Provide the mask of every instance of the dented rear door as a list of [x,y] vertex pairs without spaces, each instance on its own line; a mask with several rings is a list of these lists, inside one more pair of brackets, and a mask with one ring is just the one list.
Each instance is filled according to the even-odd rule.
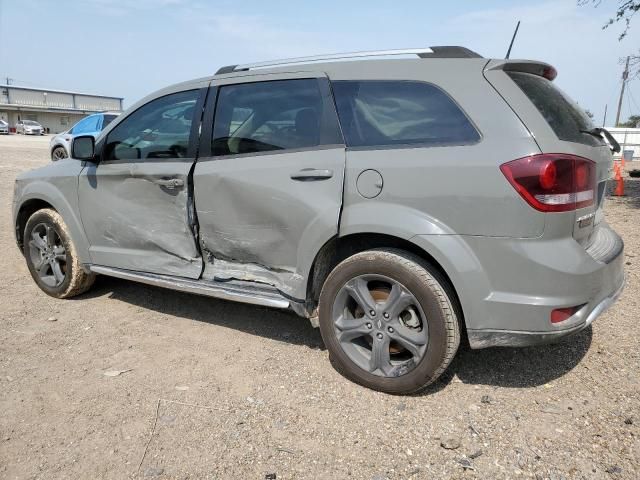
[[119,121],[98,144],[99,162],[87,165],[79,177],[79,202],[82,222],[90,244],[90,256],[93,264],[136,271],[198,279],[202,270],[202,260],[194,235],[190,173],[195,161],[199,127],[207,88],[196,88],[191,90],[173,92],[150,100]]
[[270,284],[293,298],[305,298],[306,277],[316,253],[324,243],[337,234],[341,204],[345,158],[345,150],[328,81],[324,74],[294,73],[283,74],[251,75],[214,80],[204,121],[201,139],[201,154],[194,170],[194,189],[200,241],[205,261],[204,278],[208,280],[242,280]]

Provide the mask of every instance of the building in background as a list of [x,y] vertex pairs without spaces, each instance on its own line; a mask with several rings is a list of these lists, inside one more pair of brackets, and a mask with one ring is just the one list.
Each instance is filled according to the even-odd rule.
[[50,133],[59,133],[67,130],[83,117],[98,112],[107,111],[122,112],[123,98],[88,94],[76,92],[26,87],[10,85],[0,85],[0,119],[4,120],[9,123],[10,128],[14,129],[16,124],[20,120],[33,120],[39,122]]

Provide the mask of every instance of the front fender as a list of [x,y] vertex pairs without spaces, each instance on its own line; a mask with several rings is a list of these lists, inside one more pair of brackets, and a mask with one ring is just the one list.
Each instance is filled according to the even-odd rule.
[[[43,201],[51,205],[62,217],[67,226],[76,250],[80,263],[90,263],[89,250],[89,244],[83,228],[79,213],[78,197],[77,193],[78,175],[83,167],[81,163],[74,160],[62,160],[49,166],[28,173],[26,177],[17,179],[14,194],[13,217],[13,224],[17,225],[19,212],[29,201],[36,200]],[[60,174],[62,170],[66,170],[65,174]]]

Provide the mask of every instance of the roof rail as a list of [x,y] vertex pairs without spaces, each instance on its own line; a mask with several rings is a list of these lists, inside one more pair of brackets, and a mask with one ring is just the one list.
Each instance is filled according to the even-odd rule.
[[438,47],[388,50],[350,52],[284,59],[240,65],[232,65],[221,67],[216,73],[216,75],[269,67],[296,64],[312,63],[333,60],[343,60],[364,58],[394,56],[407,55],[416,55],[421,58],[482,58],[479,54],[463,47],[449,46],[440,46]]

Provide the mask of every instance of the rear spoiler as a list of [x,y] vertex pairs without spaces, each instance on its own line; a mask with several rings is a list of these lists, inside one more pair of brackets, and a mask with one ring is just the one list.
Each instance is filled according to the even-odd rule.
[[542,62],[526,60],[494,60],[489,62],[485,70],[497,70],[523,72],[541,76],[551,81],[555,79],[557,75],[557,70],[552,66],[546,63]]

